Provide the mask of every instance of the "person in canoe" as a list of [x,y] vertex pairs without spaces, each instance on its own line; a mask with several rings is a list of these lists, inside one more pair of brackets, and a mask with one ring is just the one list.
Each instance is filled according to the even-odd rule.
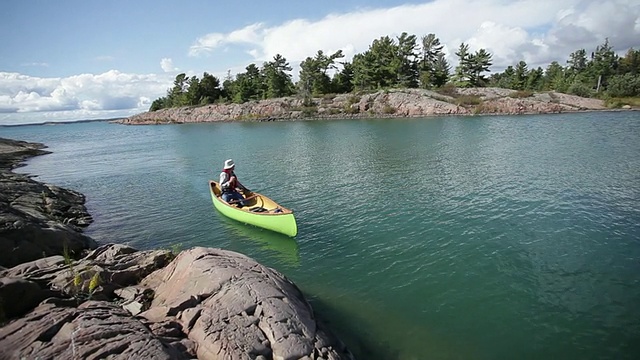
[[232,202],[236,202],[240,204],[240,206],[245,206],[244,196],[237,190],[239,190],[246,194],[249,190],[239,182],[234,172],[235,164],[231,158],[225,161],[223,169],[220,175],[220,184],[222,192],[221,198],[228,203]]

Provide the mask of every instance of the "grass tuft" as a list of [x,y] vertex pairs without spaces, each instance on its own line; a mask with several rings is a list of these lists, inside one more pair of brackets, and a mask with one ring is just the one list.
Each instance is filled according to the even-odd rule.
[[605,100],[605,105],[609,108],[621,108],[626,105],[628,105],[632,107],[640,107],[640,97],[617,97],[615,98],[610,98]]
[[96,272],[92,277],[89,284],[89,293],[92,294],[93,294],[96,289],[100,284],[100,277],[98,272]]
[[528,90],[519,90],[515,92],[510,94],[509,97],[514,98],[527,98],[533,96],[534,94],[532,91]]
[[478,96],[472,95],[463,95],[456,98],[456,104],[460,106],[478,105],[482,103],[482,99]]
[[396,112],[396,108],[388,104],[385,104],[382,110],[382,113],[385,114],[393,114]]

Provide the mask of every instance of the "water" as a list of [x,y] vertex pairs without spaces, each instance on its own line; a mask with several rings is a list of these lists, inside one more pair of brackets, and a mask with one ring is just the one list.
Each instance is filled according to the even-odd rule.
[[[361,359],[535,359],[636,358],[640,348],[640,112],[606,112],[556,115],[302,122],[196,124],[134,127],[100,123],[0,128],[0,136],[46,143],[53,154],[34,158],[17,171],[38,175],[37,179],[83,192],[95,221],[86,232],[100,242],[126,243],[141,249],[201,246],[218,247],[241,252],[285,274],[301,288],[317,311]],[[236,172],[244,184],[295,210],[300,234],[294,239],[234,222],[219,215],[212,206],[206,181],[217,178],[224,160],[232,157],[237,163]]]

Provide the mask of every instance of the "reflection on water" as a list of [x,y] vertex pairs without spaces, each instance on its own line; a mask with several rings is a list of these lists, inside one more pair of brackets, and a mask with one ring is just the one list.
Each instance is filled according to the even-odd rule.
[[[356,297],[329,286],[314,285],[303,287],[303,291],[310,301],[314,310],[321,314],[320,319],[341,339],[349,344],[349,348],[357,359],[413,360],[426,359],[474,359],[474,352],[465,342],[455,338],[447,339],[438,334],[437,326],[433,324],[423,323],[416,324],[413,320],[411,310],[417,310],[398,307],[392,307],[380,303],[373,299]],[[326,318],[321,315],[328,313],[332,314],[331,318]],[[380,322],[386,325],[380,328]],[[430,301],[425,298],[424,302]]]
[[[284,265],[295,268],[300,267],[300,257],[297,243],[294,238],[289,237],[285,235],[232,220],[218,214],[225,227],[233,237],[232,241],[241,242],[246,242],[256,246],[268,256],[273,258]],[[246,245],[240,247],[244,248]]]

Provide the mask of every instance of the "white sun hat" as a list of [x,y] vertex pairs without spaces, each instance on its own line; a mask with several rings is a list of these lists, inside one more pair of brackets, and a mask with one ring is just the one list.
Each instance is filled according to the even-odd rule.
[[235,165],[234,161],[231,159],[229,159],[225,161],[224,165],[224,169],[230,169],[234,167]]

